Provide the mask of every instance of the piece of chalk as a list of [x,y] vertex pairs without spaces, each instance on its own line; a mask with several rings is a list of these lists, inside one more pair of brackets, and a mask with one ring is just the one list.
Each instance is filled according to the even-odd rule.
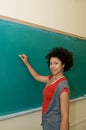
[[17,55],[20,57],[21,57],[21,55]]

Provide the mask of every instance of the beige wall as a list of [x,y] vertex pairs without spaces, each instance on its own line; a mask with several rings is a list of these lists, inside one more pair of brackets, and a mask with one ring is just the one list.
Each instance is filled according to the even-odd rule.
[[22,116],[18,116],[20,117],[13,118],[6,120],[0,122],[0,130],[41,130],[41,124],[40,126],[41,122],[41,112],[34,112],[36,113],[29,114]]
[[[28,22],[34,23],[40,25],[41,25],[55,29],[66,32],[81,36],[86,38],[86,0],[2,0],[4,1],[0,1],[0,15],[6,16],[14,18]],[[21,116],[15,118],[7,119],[9,120],[0,121],[0,130],[41,130],[41,125],[40,127],[41,119],[41,111]],[[86,130],[86,99],[81,99],[83,100],[75,101],[70,103],[70,122],[71,130]]]
[[[25,115],[13,118],[6,120],[1,121],[0,124],[0,130],[42,130],[40,123],[41,125],[41,111],[40,111],[38,112],[37,112],[30,114]],[[86,130],[86,98],[84,98],[84,99],[76,101],[71,102],[70,105],[70,130]]]
[[71,102],[70,105],[70,127],[71,129],[69,130],[86,130],[86,98],[84,98],[84,99]]
[[45,26],[56,29],[63,31],[64,31],[78,35],[86,37],[86,0],[2,0],[4,1],[0,1],[0,14],[3,15],[18,19],[27,21],[33,23],[34,23]]

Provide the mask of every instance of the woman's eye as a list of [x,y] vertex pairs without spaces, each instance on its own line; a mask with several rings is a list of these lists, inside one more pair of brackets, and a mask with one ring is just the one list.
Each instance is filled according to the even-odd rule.
[[52,63],[49,64],[52,65]]
[[54,64],[58,64],[56,61]]
[[56,62],[54,63],[50,63],[50,65],[54,64],[55,65],[59,63]]

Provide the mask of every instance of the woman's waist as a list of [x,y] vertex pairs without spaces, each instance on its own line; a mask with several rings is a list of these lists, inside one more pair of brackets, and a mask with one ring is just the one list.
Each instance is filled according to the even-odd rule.
[[42,119],[47,120],[59,120],[61,118],[61,114],[56,112],[47,112],[49,113],[45,112],[47,113],[42,114]]

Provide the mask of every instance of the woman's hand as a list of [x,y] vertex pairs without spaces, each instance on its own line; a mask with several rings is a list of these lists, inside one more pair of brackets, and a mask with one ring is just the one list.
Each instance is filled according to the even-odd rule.
[[23,54],[19,55],[19,56],[25,65],[26,64],[28,63],[28,59],[27,55]]

